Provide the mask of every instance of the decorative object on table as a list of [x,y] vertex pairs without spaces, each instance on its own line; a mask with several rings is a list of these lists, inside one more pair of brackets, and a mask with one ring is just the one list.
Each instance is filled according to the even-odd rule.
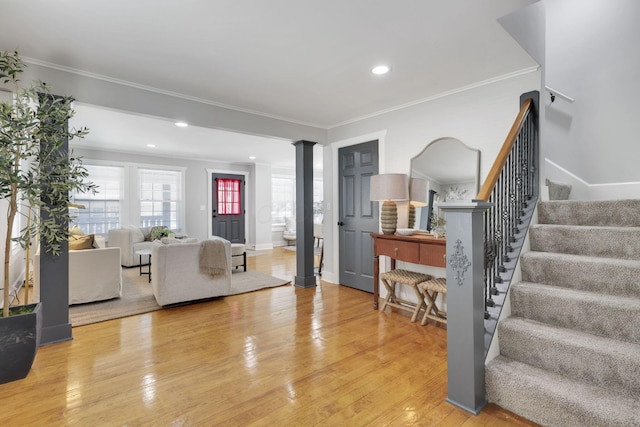
[[416,230],[412,228],[397,228],[395,234],[405,236],[409,236],[415,234],[417,230]]
[[394,234],[397,227],[397,208],[396,201],[405,201],[409,199],[408,184],[408,178],[406,174],[380,174],[371,177],[370,186],[370,201],[383,201],[381,212],[381,225],[383,234]]
[[[13,100],[0,102],[0,156],[2,163],[0,170],[0,198],[7,201],[4,275],[2,284],[4,289],[3,308],[0,326],[0,384],[26,377],[33,362],[40,339],[42,321],[40,303],[9,309],[11,291],[10,260],[14,242],[19,243],[26,252],[25,277],[29,279],[31,256],[30,249],[36,236],[40,236],[43,251],[52,253],[55,257],[61,253],[61,244],[68,236],[69,213],[67,206],[69,193],[75,192],[95,192],[96,186],[84,181],[88,175],[79,158],[72,157],[63,148],[69,140],[82,137],[89,131],[85,128],[68,130],[68,121],[73,115],[72,98],[55,96],[43,82],[35,82],[26,89],[18,84],[25,65],[16,52],[0,51],[0,79],[13,93]],[[11,233],[17,215],[27,216],[26,224],[16,236]],[[28,285],[25,289],[25,303],[29,304]],[[19,329],[17,325],[28,325],[27,329]]]
[[415,225],[416,207],[422,207],[427,206],[427,181],[423,179],[417,178],[410,178],[409,199],[409,204],[408,225],[408,229],[413,229]]
[[439,215],[437,209],[433,211],[431,222],[431,226],[432,226],[431,230],[434,235],[439,238],[446,236],[446,223],[445,218]]

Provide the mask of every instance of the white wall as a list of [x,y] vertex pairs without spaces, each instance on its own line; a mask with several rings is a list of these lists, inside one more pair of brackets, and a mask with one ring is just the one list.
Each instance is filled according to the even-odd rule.
[[548,90],[541,93],[541,177],[562,181],[572,185],[571,199],[604,199],[637,198],[640,193],[640,170],[637,166],[640,150],[634,125],[640,111],[636,100],[640,97],[640,85],[637,78],[640,73],[640,56],[637,52],[640,35],[640,27],[637,23],[640,12],[640,2],[633,0],[591,0],[587,2],[576,0],[555,0],[539,2],[499,20],[519,43],[534,55],[541,56],[543,84],[576,100],[572,103],[558,97],[552,104]]
[[[472,148],[479,149],[481,153],[481,182],[485,178],[519,110],[519,96],[523,93],[540,89],[540,71],[531,71],[513,77],[468,89],[464,91],[409,107],[334,128],[329,131],[330,144],[339,145],[360,143],[376,138],[381,139],[383,143],[380,147],[380,173],[410,173],[410,159],[422,151],[429,142],[442,137],[456,138]],[[333,167],[336,150],[328,146],[324,151],[324,185],[326,197],[331,197],[333,206],[325,214],[325,222],[332,230],[325,229],[325,265],[322,278],[337,283],[338,273],[337,204],[337,194],[327,194],[328,189],[336,188],[334,182],[338,172]],[[331,232],[331,239],[326,235]]]
[[[637,102],[640,97],[640,55],[637,50],[640,39],[640,3],[636,0],[591,0],[587,2],[576,0],[545,1],[546,13],[546,61],[545,84],[576,99],[572,104],[558,98],[552,105],[545,96],[545,156],[557,165],[585,182],[589,186],[604,184],[640,182],[640,169],[637,165],[640,158],[640,147],[636,125],[640,109]],[[616,198],[615,189],[611,186],[611,197]]]
[[249,234],[255,237],[249,245],[249,246],[257,250],[272,249],[274,245],[272,229],[272,203],[271,198],[272,190],[271,183],[272,169],[270,165],[257,164],[252,167],[251,183],[252,181],[252,204],[253,208],[249,215],[251,223],[250,228],[253,232]]

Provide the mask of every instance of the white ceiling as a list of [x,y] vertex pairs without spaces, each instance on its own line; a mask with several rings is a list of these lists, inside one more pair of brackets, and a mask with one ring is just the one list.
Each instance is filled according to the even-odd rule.
[[[74,140],[73,148],[95,149],[190,159],[211,160],[226,163],[243,164],[264,163],[276,168],[293,168],[295,164],[295,147],[289,141],[194,126],[184,128],[175,126],[174,122],[159,118],[136,115],[95,106],[75,103],[75,114],[69,126],[77,128],[87,127],[90,131],[84,140]],[[318,145],[314,150],[315,169],[322,169],[322,151]],[[155,147],[147,147],[148,143]]]
[[[328,128],[532,67],[535,63],[495,20],[536,0],[241,0],[120,0],[100,1],[0,0],[0,50],[18,50],[22,56],[33,63],[102,76],[238,109],[323,128]],[[130,125],[125,136],[126,141],[141,141],[153,132],[158,142],[173,132],[167,124],[139,118],[141,124],[133,125],[112,111],[101,109],[83,112],[80,104],[79,114],[98,121],[100,111],[114,125]],[[205,130],[190,128],[199,144],[217,144],[219,133],[204,136]],[[385,76],[374,76],[368,70],[380,63],[388,63],[393,70]],[[100,133],[102,138],[119,138],[115,130],[98,131],[100,126],[89,123],[93,133]],[[183,133],[179,137],[184,150],[192,140]],[[278,141],[289,148],[289,142]],[[103,142],[118,144],[112,139]]]

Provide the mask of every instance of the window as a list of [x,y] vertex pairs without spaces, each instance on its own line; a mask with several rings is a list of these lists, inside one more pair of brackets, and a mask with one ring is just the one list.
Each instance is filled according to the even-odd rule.
[[74,193],[71,198],[75,204],[85,206],[77,211],[71,210],[72,223],[77,226],[85,233],[106,235],[109,229],[122,227],[122,208],[124,188],[124,166],[105,166],[85,164],[89,176],[88,180],[97,185],[98,189],[95,194],[87,193]]
[[163,225],[173,230],[178,230],[182,228],[182,172],[176,170],[144,169],[140,168],[138,171],[140,209],[139,214],[139,226],[150,226]]
[[285,224],[285,218],[291,218],[295,217],[295,177],[280,177],[274,176],[272,179],[272,224],[275,226],[281,226]]
[[225,178],[217,178],[217,210],[219,215],[237,215],[241,214],[241,200],[240,202],[241,194],[241,180]]
[[[272,226],[283,226],[285,223],[285,218],[294,218],[296,214],[296,181],[294,176],[274,176],[272,179]],[[313,187],[314,221],[322,223],[323,180],[314,178]]]

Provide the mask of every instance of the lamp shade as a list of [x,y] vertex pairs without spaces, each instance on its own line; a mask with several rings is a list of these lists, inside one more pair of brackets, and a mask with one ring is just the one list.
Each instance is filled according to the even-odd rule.
[[411,178],[410,183],[409,195],[409,199],[412,204],[417,207],[422,207],[427,205],[427,184],[426,180],[418,178]]
[[408,178],[406,174],[382,174],[372,176],[370,182],[370,201],[404,201],[409,200],[408,182]]

